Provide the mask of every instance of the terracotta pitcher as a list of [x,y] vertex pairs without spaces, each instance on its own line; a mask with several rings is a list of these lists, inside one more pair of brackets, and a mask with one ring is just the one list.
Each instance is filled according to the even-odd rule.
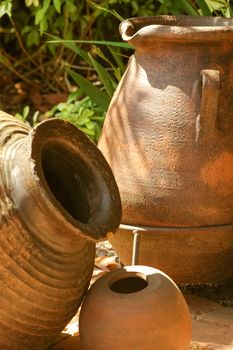
[[0,112],[0,282],[0,348],[6,350],[47,349],[76,312],[88,287],[93,270],[95,253],[95,241],[106,236],[107,232],[116,230],[120,222],[121,208],[119,193],[110,168],[99,150],[87,137],[70,123],[55,119],[43,122],[31,130],[26,126],[4,112]]
[[[136,48],[135,54],[130,58],[128,67],[118,87],[110,105],[99,146],[111,166],[120,190],[123,206],[123,224],[156,227],[184,229],[193,235],[192,239],[195,245],[195,232],[188,230],[194,227],[200,227],[209,234],[205,241],[215,240],[213,227],[218,226],[223,232],[227,231],[227,243],[224,249],[228,255],[232,255],[232,242],[229,248],[229,236],[233,234],[232,227],[222,227],[233,224],[233,19],[208,17],[170,16],[133,18],[122,22],[120,26],[122,37]],[[169,267],[165,272],[175,278]],[[233,276],[233,267],[228,274]],[[156,266],[163,270],[160,264]],[[118,240],[119,235],[113,239]],[[205,248],[207,254],[208,244]]]

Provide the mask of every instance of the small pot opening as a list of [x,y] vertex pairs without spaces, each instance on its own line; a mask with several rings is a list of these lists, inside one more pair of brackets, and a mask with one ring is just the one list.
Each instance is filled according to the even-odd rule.
[[110,285],[110,289],[115,292],[117,293],[124,294],[135,293],[140,291],[144,289],[148,286],[148,282],[144,279],[142,277],[136,276],[130,276],[115,281],[111,284]]
[[68,213],[77,220],[83,223],[88,223],[91,215],[91,198],[96,195],[94,192],[97,188],[94,177],[89,165],[85,163],[83,159],[74,152],[63,145],[58,143],[52,143],[45,146],[42,152],[41,159],[43,172],[48,185],[51,191],[57,200]]

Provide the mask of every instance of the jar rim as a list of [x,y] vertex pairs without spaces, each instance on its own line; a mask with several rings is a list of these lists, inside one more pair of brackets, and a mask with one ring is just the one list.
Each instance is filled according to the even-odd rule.
[[137,46],[137,43],[143,38],[145,45],[147,40],[157,40],[161,39],[165,41],[169,40],[188,41],[194,41],[198,40],[207,41],[233,40],[233,18],[216,17],[186,16],[172,16],[162,15],[160,16],[134,17],[125,20],[121,22],[119,29],[122,36],[122,39]]

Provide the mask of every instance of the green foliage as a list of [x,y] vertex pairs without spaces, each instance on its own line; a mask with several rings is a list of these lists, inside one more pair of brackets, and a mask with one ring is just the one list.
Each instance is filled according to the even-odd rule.
[[51,110],[46,113],[45,117],[52,117],[52,116],[66,120],[74,124],[78,128],[82,131],[88,136],[96,143],[97,143],[101,132],[103,123],[105,116],[105,112],[100,108],[87,96],[80,99],[81,91],[77,91],[70,94],[66,103],[60,103]]
[[[78,34],[84,34],[84,30],[87,26],[87,18],[81,15],[86,3],[80,1],[77,5],[77,1],[73,0],[27,0],[23,1],[9,0],[3,0],[0,4],[0,17],[7,15],[11,19],[8,23],[6,19],[5,20],[6,25],[4,42],[15,40],[14,31],[15,29],[22,37],[22,39],[28,49],[39,44],[42,45],[42,36],[46,30],[54,35],[58,35],[63,38],[72,39],[76,33],[77,21],[82,23],[78,23],[80,29]],[[13,31],[11,30],[13,26]]]
[[[229,0],[135,0],[108,0],[90,1],[62,0],[2,0],[0,3],[0,17],[6,15],[12,18],[16,29],[20,33],[28,48],[34,45],[41,43],[40,38],[44,32],[48,32],[53,35],[57,35],[64,39],[74,39],[77,37],[86,39],[86,36],[98,37],[99,39],[108,38],[108,33],[114,38],[116,37],[115,30],[118,22],[125,18],[135,16],[148,16],[162,14],[169,14],[178,15],[182,14],[195,15],[218,15],[228,17],[233,17],[233,12]],[[8,26],[13,25],[10,21]],[[14,40],[12,34],[10,39]]]
[[9,15],[7,16],[11,17],[12,9],[12,0],[3,0],[0,5],[0,18],[4,15]]
[[[82,91],[82,92],[90,97],[102,110],[106,112],[109,104],[117,85],[121,78],[125,70],[125,64],[120,48],[127,49],[133,48],[126,43],[121,42],[101,41],[86,41],[82,40],[72,41],[62,40],[55,38],[56,40],[49,41],[50,43],[57,44],[62,44],[71,50],[87,63],[88,67],[93,68],[98,77],[97,82],[102,85],[103,88],[97,87],[86,78],[72,69],[67,70],[69,74]],[[88,52],[79,46],[81,44],[97,44],[100,46],[92,46],[92,52]],[[107,54],[100,48],[104,46],[107,48]]]
[[26,105],[23,109],[21,113],[16,113],[15,116],[17,119],[25,123],[29,126],[35,126],[39,121],[50,118],[54,117],[62,119],[70,122],[82,131],[90,138],[96,143],[97,143],[100,135],[105,117],[105,111],[101,108],[87,96],[83,97],[82,90],[77,90],[77,91],[70,93],[66,102],[60,103],[55,106],[44,114],[37,111],[32,114],[30,110],[30,106]]
[[233,17],[232,9],[230,4],[231,0],[145,0],[147,1],[139,0],[110,0],[106,1],[101,1],[102,6],[109,10],[117,12],[121,16],[125,18],[136,16],[150,16],[167,14],[176,15],[181,15],[181,14],[198,16],[197,15],[205,16],[216,15],[228,17]]
[[93,101],[104,111],[106,111],[110,102],[110,99],[108,99],[107,95],[91,83],[85,78],[79,74],[73,71],[69,71],[71,76],[80,88],[86,95],[90,97],[92,101]]
[[[78,86],[79,96],[70,95],[66,103],[58,104],[53,110],[46,113],[45,117],[55,116],[69,120],[84,131],[96,142],[102,125],[103,119],[115,89],[125,70],[126,64],[131,47],[126,43],[122,43],[118,30],[119,23],[122,19],[138,16],[170,15],[217,16],[233,17],[233,11],[229,0],[91,0],[78,1],[74,0],[1,0],[0,5],[0,16],[3,20],[0,29],[3,34],[3,42],[5,49],[0,52],[0,60],[3,65],[28,83],[37,84],[43,82],[43,86],[46,91],[71,91],[74,84]],[[32,123],[37,122],[38,114],[30,117],[30,110],[27,105],[22,113],[16,116],[22,120]]]
[[22,113],[16,113],[15,116],[17,119],[29,125],[36,125],[38,121],[39,113],[39,111],[36,111],[31,117],[30,114],[30,106],[26,105],[27,106],[24,106]]

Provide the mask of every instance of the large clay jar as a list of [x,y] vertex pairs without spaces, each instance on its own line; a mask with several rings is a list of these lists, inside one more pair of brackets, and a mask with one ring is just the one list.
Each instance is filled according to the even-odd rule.
[[[149,265],[155,266],[163,270],[178,282],[191,282],[195,280],[206,282],[227,278],[233,275],[233,91],[233,19],[180,16],[182,17],[160,16],[154,17],[132,18],[121,23],[120,30],[123,38],[135,47],[136,52],[130,59],[128,67],[110,104],[99,146],[111,166],[120,190],[123,207],[123,223],[129,225],[148,226],[148,234],[145,243],[151,249]],[[118,252],[124,264],[131,263],[124,260],[124,248],[129,251],[131,244],[120,244],[122,231],[113,238],[113,246],[117,240]],[[204,257],[204,265],[195,268],[197,260],[188,261],[191,254],[196,249],[202,249],[195,255]],[[155,250],[164,251],[169,256],[167,265],[164,257],[162,263]],[[208,257],[215,261],[214,267],[208,277]],[[170,232],[173,241],[178,237],[177,243],[168,250]],[[140,251],[139,263],[144,265],[144,253]],[[185,261],[188,265],[184,274],[180,277]],[[185,236],[188,240],[188,245],[183,244]],[[158,227],[163,227],[163,231],[159,232]],[[154,244],[154,235],[158,238]],[[208,253],[209,241],[211,247]],[[180,246],[180,252],[175,249]]]
[[82,305],[80,315],[80,341],[82,350],[117,350],[121,349],[130,350],[188,350],[191,339],[191,320],[187,305],[180,291],[173,281],[166,275],[162,272],[154,268],[143,266],[130,266],[115,270],[99,278],[92,286],[86,296]]
[[118,190],[110,168],[98,149],[85,135],[68,122],[54,119],[46,121],[31,129],[5,113],[1,112],[0,117],[0,279],[0,348],[6,350],[45,350],[51,344],[76,312],[88,287],[93,269],[95,253],[95,241],[106,236],[107,232],[116,230],[120,222],[121,208]]

